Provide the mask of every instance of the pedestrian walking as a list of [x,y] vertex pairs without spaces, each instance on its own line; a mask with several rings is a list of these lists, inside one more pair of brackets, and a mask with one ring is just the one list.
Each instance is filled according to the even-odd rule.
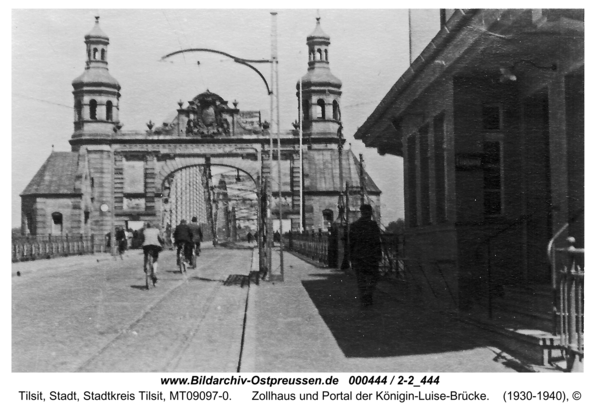
[[357,283],[362,306],[365,307],[373,305],[373,295],[379,276],[378,270],[382,252],[380,234],[379,228],[376,222],[372,220],[372,207],[367,204],[363,204],[360,208],[361,216],[358,220],[351,224],[349,229],[350,255],[351,264],[357,278]]
[[116,234],[115,237],[116,241],[116,245],[117,245],[120,258],[123,259],[123,255],[127,247],[127,241],[125,232],[123,228],[119,226],[116,230]]
[[153,284],[155,287],[158,280],[157,275],[159,253],[163,250],[164,241],[158,228],[154,227],[151,222],[147,222],[145,228],[142,233],[143,240],[142,247],[144,254],[144,272],[148,275],[147,269],[149,261],[152,265],[152,268],[150,273]]

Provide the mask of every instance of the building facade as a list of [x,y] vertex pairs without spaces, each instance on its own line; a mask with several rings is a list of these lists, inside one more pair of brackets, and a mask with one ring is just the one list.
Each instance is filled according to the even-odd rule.
[[409,259],[432,263],[424,266],[443,268],[445,285],[438,274],[430,272],[431,278],[437,278],[439,295],[456,300],[461,309],[483,304],[510,288],[538,290],[550,287],[552,281],[547,249],[549,241],[566,223],[570,223],[567,234],[576,238],[578,247],[584,247],[584,10],[518,9],[446,10],[440,12],[437,33],[355,134],[369,147],[377,147],[380,153],[404,157],[404,191],[406,207],[406,252]]

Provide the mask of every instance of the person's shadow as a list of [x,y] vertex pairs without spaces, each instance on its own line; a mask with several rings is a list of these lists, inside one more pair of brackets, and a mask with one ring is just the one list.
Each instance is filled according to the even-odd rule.
[[[403,300],[392,297],[399,294],[397,290],[386,292],[376,291],[374,295],[374,306],[364,308],[360,304],[355,276],[337,273],[329,275],[315,275],[313,280],[304,280],[302,283],[320,314],[332,333],[339,346],[347,357],[386,357],[437,353],[466,350],[482,346],[466,333],[466,327],[463,323],[427,309],[425,305],[411,303],[406,294]],[[385,287],[386,283],[379,283],[378,288]]]

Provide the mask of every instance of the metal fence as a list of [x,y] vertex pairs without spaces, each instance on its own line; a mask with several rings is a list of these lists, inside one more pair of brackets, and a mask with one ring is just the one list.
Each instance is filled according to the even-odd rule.
[[404,281],[406,280],[406,269],[404,249],[404,236],[396,234],[386,233],[381,234],[382,251],[383,255],[380,265],[380,272],[382,275]]
[[12,241],[12,262],[25,261],[63,256],[90,254],[109,251],[103,239],[97,242],[93,235],[89,236],[79,235],[73,235],[55,236],[50,235],[46,236],[13,236]]
[[555,295],[554,302],[555,324],[555,333],[560,339],[560,345],[565,350],[569,369],[577,371],[581,369],[582,365],[584,349],[584,248],[575,248],[575,241],[574,237],[567,237],[567,247],[562,248],[556,247],[552,241],[549,250],[552,265],[553,283]]
[[303,233],[289,233],[287,236],[287,245],[289,249],[311,259],[324,264],[328,264],[329,258],[329,248],[330,238],[329,233],[317,232],[305,232]]

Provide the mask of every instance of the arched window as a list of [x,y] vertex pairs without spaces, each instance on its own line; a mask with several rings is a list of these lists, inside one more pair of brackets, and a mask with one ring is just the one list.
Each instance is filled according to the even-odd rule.
[[339,121],[340,121],[341,117],[341,114],[339,104],[336,99],[333,102],[333,116],[334,120]]
[[333,211],[329,209],[325,209],[322,213],[323,214],[323,218],[325,222],[332,222],[333,220],[333,215],[334,217]]
[[52,234],[57,235],[61,235],[63,230],[63,215],[59,212],[54,212],[51,214],[52,220]]
[[302,103],[303,119],[305,120],[309,120],[309,104],[308,100],[304,99]]
[[95,48],[93,50],[93,59],[96,60],[98,59],[98,50],[99,49]]
[[106,106],[106,120],[108,121],[112,121],[113,119],[113,105],[112,101],[107,101]]
[[81,121],[82,119],[82,104],[81,100],[76,100],[75,106],[76,114],[76,121]]
[[309,61],[314,61],[315,57],[314,50],[310,50],[309,55]]
[[322,53],[321,49],[317,49],[318,59],[318,60],[322,60],[323,59],[322,57]]
[[318,118],[321,119],[325,119],[325,104],[324,100],[320,99],[316,102],[319,107],[320,108]]
[[107,50],[103,49],[101,51],[101,60],[105,61],[104,60],[106,59],[106,51]]
[[97,120],[97,104],[96,100],[92,99],[89,103],[90,117],[90,119],[95,120]]
[[324,51],[325,59],[325,61],[328,61],[328,51],[326,48]]

